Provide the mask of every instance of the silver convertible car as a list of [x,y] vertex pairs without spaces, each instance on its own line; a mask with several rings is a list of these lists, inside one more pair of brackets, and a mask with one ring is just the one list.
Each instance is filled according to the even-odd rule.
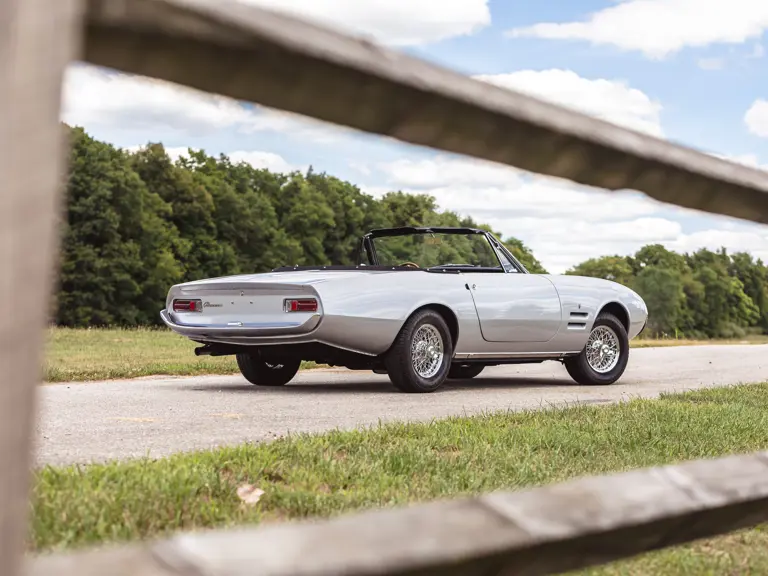
[[296,374],[303,361],[387,374],[394,385],[403,392],[432,392],[449,379],[467,379],[479,375],[486,366],[560,361],[574,380],[582,385],[604,385],[616,382],[628,363],[629,341],[643,331],[649,314],[642,298],[629,288],[607,280],[581,276],[532,274],[490,233],[475,228],[404,227],[373,230],[362,237],[355,266],[298,266],[277,268],[270,272],[192,281],[171,287],[161,318],[173,331],[203,345],[195,350],[196,355],[234,355],[244,377],[254,385],[279,386],[287,384]]

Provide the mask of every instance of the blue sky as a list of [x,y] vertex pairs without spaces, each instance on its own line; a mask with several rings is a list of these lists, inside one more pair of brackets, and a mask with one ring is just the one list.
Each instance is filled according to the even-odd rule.
[[[247,0],[251,3],[288,10],[353,33],[367,34],[379,42],[504,87],[525,91],[630,127],[752,165],[768,166],[768,78],[764,73],[764,31],[768,26],[768,1],[755,0],[543,0],[533,3],[489,0]],[[768,228],[655,203],[636,193],[618,194],[606,203],[607,193],[480,162],[394,142],[181,89],[177,87],[78,65],[71,68],[66,82],[64,120],[83,126],[94,136],[128,148],[159,140],[178,155],[186,146],[230,154],[233,158],[278,170],[302,169],[309,165],[348,180],[377,195],[393,189],[434,195],[441,207],[472,216],[524,241],[551,271],[558,273],[590,256],[632,253],[645,243],[658,242],[685,252],[702,247],[749,251],[768,261]]]

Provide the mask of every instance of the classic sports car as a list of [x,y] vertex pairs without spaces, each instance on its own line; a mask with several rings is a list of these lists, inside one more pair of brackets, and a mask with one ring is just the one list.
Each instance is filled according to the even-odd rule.
[[195,350],[196,355],[235,355],[243,376],[254,385],[281,386],[291,381],[304,361],[388,374],[393,384],[403,392],[430,392],[439,388],[447,378],[468,379],[478,375],[486,366],[561,361],[574,381],[584,385],[603,385],[617,382],[628,364],[629,340],[643,331],[649,314],[640,295],[618,283],[590,277],[532,274],[490,233],[474,228],[405,227],[373,230],[362,237],[355,266],[300,266],[276,268],[271,272],[192,281],[171,287],[161,318],[173,331],[203,345]]

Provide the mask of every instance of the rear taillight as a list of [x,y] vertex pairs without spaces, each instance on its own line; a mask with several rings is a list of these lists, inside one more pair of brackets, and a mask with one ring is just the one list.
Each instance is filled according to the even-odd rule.
[[173,312],[202,312],[202,300],[197,300],[175,299],[173,302]]
[[316,299],[312,298],[306,298],[302,299],[288,299],[284,300],[284,312],[316,312],[318,309],[318,304]]

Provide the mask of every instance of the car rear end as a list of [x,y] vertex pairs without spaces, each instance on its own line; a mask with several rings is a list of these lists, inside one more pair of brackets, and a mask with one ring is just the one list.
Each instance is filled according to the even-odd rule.
[[323,313],[319,295],[312,284],[297,277],[286,279],[278,275],[265,274],[248,277],[234,277],[186,283],[172,287],[168,294],[165,309],[161,311],[161,319],[174,332],[198,341],[225,342],[252,344],[279,342],[292,339],[304,340],[314,332],[320,324]]

